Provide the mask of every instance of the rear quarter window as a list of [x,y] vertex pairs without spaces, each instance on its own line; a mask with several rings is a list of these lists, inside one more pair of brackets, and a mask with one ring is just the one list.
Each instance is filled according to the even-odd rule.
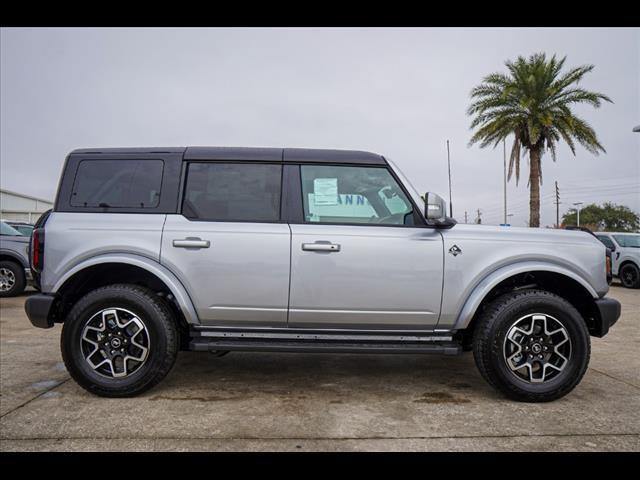
[[70,206],[93,208],[99,207],[110,208],[155,208],[159,205],[164,165],[163,160],[155,159],[141,159],[101,160],[83,160],[79,162],[72,189],[70,202]]

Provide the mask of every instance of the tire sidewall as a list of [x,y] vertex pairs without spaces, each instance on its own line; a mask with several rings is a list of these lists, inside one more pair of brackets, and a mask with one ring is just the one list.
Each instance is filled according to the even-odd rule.
[[10,270],[13,272],[15,280],[13,287],[9,290],[5,291],[0,291],[0,297],[11,297],[16,296],[20,294],[24,291],[26,284],[26,280],[24,270],[22,266],[12,261],[2,261],[0,264],[0,268],[5,268]]
[[[516,300],[496,316],[491,332],[492,344],[490,361],[494,370],[498,376],[498,380],[510,389],[514,389],[529,394],[547,394],[568,388],[570,390],[579,380],[587,367],[590,351],[589,337],[583,320],[571,305],[565,305],[554,298],[530,297]],[[510,328],[521,318],[530,314],[546,314],[558,320],[567,331],[571,342],[571,356],[565,369],[553,378],[540,384],[530,383],[518,377],[511,371],[506,362],[503,349],[506,336]]]
[[[72,310],[67,321],[63,324],[62,339],[62,346],[63,356],[70,372],[84,380],[84,386],[90,390],[104,389],[113,390],[127,390],[138,387],[152,377],[164,361],[167,350],[167,335],[165,331],[165,326],[159,317],[163,314],[156,306],[131,292],[120,290],[114,293],[104,289],[99,297],[86,301],[81,300]],[[133,373],[123,378],[112,378],[97,373],[88,363],[85,359],[80,346],[82,331],[89,320],[97,313],[104,309],[113,307],[125,309],[136,315],[144,325],[149,335],[149,352],[144,364]]]
[[[631,263],[627,263],[627,264],[623,266],[620,272],[620,278],[622,285],[626,288],[640,288],[640,270],[635,264]],[[628,269],[634,270],[636,274],[636,280],[635,284],[632,284],[625,282],[625,274]]]

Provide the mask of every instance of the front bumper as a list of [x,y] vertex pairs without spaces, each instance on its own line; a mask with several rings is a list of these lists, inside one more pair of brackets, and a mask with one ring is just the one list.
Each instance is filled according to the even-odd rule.
[[29,319],[34,326],[40,328],[52,328],[54,323],[52,315],[52,309],[55,299],[54,295],[36,294],[27,298],[25,302],[25,311]]
[[595,301],[595,303],[599,313],[599,320],[595,325],[593,331],[589,332],[594,336],[599,337],[604,337],[608,332],[610,327],[616,323],[621,314],[621,304],[616,300],[608,297],[604,297]]

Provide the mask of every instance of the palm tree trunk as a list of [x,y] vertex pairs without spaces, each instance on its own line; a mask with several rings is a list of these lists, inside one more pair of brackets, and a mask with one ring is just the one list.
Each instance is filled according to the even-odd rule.
[[529,227],[540,227],[540,150],[537,146],[530,149],[530,177],[529,175],[530,183],[530,216]]

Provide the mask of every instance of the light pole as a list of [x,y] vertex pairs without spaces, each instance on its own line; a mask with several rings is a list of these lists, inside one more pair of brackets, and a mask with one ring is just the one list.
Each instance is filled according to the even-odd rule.
[[584,203],[582,202],[577,202],[573,203],[573,205],[578,207],[576,209],[577,213],[577,225],[579,228],[580,224],[580,206]]
[[506,141],[507,140],[503,139],[503,152],[504,174],[503,178],[504,196],[504,224],[508,223],[507,220],[507,175],[506,152]]
[[447,148],[448,169],[449,185],[449,197],[450,217],[454,218],[453,217],[452,204],[451,181],[451,177],[450,156],[449,142],[448,138],[446,142]]

